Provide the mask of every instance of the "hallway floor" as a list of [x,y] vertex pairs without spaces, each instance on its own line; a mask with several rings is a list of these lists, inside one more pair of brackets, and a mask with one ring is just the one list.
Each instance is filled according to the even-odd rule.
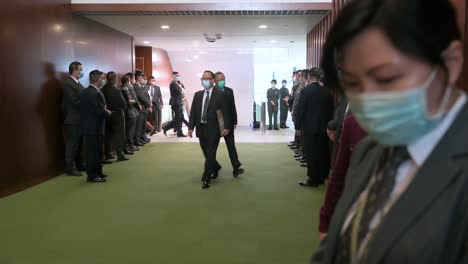
[[303,189],[296,183],[304,178],[305,170],[297,165],[285,143],[257,144],[244,143],[238,144],[238,152],[247,172],[238,179],[232,177],[228,155],[224,144],[219,145],[218,160],[223,166],[220,176],[209,190],[201,190],[200,183],[203,162],[199,144],[153,143],[143,148],[127,162],[110,164],[104,167],[104,171],[110,175],[107,184],[87,184],[84,177],[78,178],[61,176],[32,188],[0,200],[0,263],[11,264],[80,264],[84,263],[135,264],[185,264],[189,263],[212,264],[300,264],[307,263],[318,243],[318,218],[325,187],[317,189]]

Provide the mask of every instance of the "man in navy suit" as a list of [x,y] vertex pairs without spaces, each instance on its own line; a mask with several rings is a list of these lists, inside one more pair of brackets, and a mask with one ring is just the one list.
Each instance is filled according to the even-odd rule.
[[89,74],[90,86],[81,93],[80,100],[81,101],[80,110],[81,123],[80,130],[85,139],[85,149],[87,164],[87,182],[105,182],[107,176],[102,171],[102,167],[101,163],[102,159],[102,148],[105,126],[105,120],[106,116],[110,116],[112,112],[107,109],[104,96],[98,89],[102,83],[102,72],[98,70],[94,70]]

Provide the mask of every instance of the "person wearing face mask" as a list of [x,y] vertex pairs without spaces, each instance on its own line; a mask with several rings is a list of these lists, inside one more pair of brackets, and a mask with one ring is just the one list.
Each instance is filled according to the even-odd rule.
[[[225,108],[225,115],[230,116],[231,124],[228,128],[230,132],[224,136],[224,139],[226,144],[233,169],[233,175],[236,179],[240,175],[244,173],[244,169],[240,167],[242,165],[239,160],[237,150],[235,144],[234,134],[234,130],[237,125],[237,112],[235,102],[234,91],[230,88],[225,85],[226,81],[224,73],[218,71],[215,75],[215,88],[223,91]],[[214,176],[215,179],[217,177],[217,173]]]
[[170,85],[170,95],[171,95],[169,103],[171,105],[174,116],[173,120],[163,127],[163,131],[165,135],[167,135],[167,131],[171,129],[175,129],[177,133],[177,137],[186,137],[182,131],[182,123],[184,119],[183,116],[183,98],[182,89],[179,83],[180,81],[180,76],[178,72],[173,72],[173,80]]
[[132,73],[128,73],[125,75],[129,77],[129,82],[127,86],[129,96],[127,99],[128,104],[130,105],[128,115],[128,119],[127,121],[128,125],[127,142],[133,151],[138,151],[140,146],[144,146],[144,142],[140,139],[136,137],[137,125],[139,115],[142,108],[139,102],[134,88],[135,80],[135,75]]
[[129,89],[130,79],[127,73],[126,75],[122,76],[121,81],[121,86],[120,90],[126,104],[125,109],[125,125],[124,142],[125,146],[124,150],[124,154],[129,155],[133,155],[138,149],[133,143],[133,135],[131,136],[129,135],[132,125],[134,129],[136,116],[138,112],[135,107],[136,102],[131,95]]
[[133,87],[135,91],[138,100],[141,106],[141,109],[137,121],[135,135],[135,140],[142,142],[147,143],[151,141],[146,135],[146,121],[148,120],[148,116],[152,108],[151,101],[148,94],[143,85],[143,76],[142,72],[138,71],[135,74],[136,82]]
[[288,112],[288,105],[289,95],[289,91],[287,87],[287,82],[288,81],[284,80],[282,82],[282,87],[280,90],[280,128],[289,128],[286,124]]
[[63,82],[63,89],[62,108],[64,116],[65,152],[65,173],[70,176],[79,176],[83,175],[79,171],[80,167],[82,167],[81,151],[82,145],[82,137],[80,137],[80,95],[84,90],[84,88],[79,81],[84,75],[82,65],[80,62],[74,61],[69,66],[69,77]]
[[113,113],[106,121],[105,148],[105,157],[110,159],[112,150],[114,148],[117,155],[117,161],[124,161],[129,159],[124,155],[125,145],[124,137],[125,129],[125,116],[124,112],[126,107],[126,102],[120,90],[117,86],[117,76],[115,72],[112,71],[107,73],[107,84],[102,89],[102,93],[104,94],[107,104],[107,108]]
[[[210,179],[216,174],[218,174],[221,167],[216,159],[216,155],[220,137],[228,135],[232,126],[231,116],[226,114],[228,111],[224,99],[223,93],[218,89],[214,89],[214,82],[215,76],[212,71],[205,71],[202,76],[201,82],[204,89],[195,93],[192,104],[189,123],[189,129],[188,133],[189,137],[193,137],[193,131],[196,127],[196,135],[199,139],[201,148],[205,158],[204,172],[202,178],[202,188],[206,189],[210,187]],[[220,112],[222,119],[218,115]]]
[[311,263],[400,263],[434,263],[455,264],[468,263],[468,139],[468,106],[465,92],[456,84],[461,75],[463,64],[463,46],[454,8],[449,0],[432,1],[418,0],[360,0],[350,2],[341,10],[326,40],[322,60],[327,86],[343,90],[349,101],[349,108],[362,128],[370,135],[355,148],[350,164],[343,193],[333,215],[327,235]]
[[271,87],[267,91],[268,109],[269,121],[269,125],[268,130],[272,130],[272,118],[274,123],[274,128],[275,130],[279,130],[277,123],[278,115],[279,92],[279,89],[276,88],[277,81],[272,79],[271,83]]
[[107,109],[104,97],[97,87],[101,87],[102,79],[102,72],[98,70],[94,70],[89,74],[90,86],[81,93],[80,98],[81,99],[80,112],[81,123],[80,130],[81,135],[85,137],[85,149],[87,165],[86,171],[87,175],[87,181],[94,183],[101,183],[106,181],[107,175],[103,173],[101,164],[102,156],[102,148],[105,125],[105,118],[111,115],[111,111]]

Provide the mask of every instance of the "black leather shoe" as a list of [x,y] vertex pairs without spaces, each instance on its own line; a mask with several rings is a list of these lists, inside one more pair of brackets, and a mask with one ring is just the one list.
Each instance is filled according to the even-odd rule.
[[286,129],[290,127],[288,126],[283,127],[286,128]]
[[299,181],[299,185],[305,187],[312,187],[316,188],[320,186],[322,184],[318,183],[311,183],[307,181],[301,181],[300,183]]
[[129,150],[125,150],[124,153],[126,155],[134,155],[134,153],[133,152]]
[[211,179],[215,179],[218,178],[219,174],[219,172],[221,169],[220,167],[219,169],[215,171],[211,177]]
[[109,177],[108,176],[108,174],[104,173],[100,173],[102,174],[98,177],[105,178]]
[[66,175],[71,176],[73,176],[78,177],[83,175],[79,172],[80,171],[74,170],[72,171],[66,172]]
[[114,156],[110,155],[106,155],[105,158],[105,160],[111,160],[115,158]]
[[295,150],[299,149],[301,147],[297,146],[293,146],[291,147],[290,148],[290,149]]
[[121,161],[125,161],[129,160],[129,158],[124,156],[125,157],[120,157],[116,160],[120,162]]
[[274,130],[279,130],[279,128],[277,127],[275,127]]
[[305,159],[304,159],[297,160],[301,163],[307,163],[307,160]]
[[145,145],[139,142],[137,142],[136,141],[135,146],[139,146],[140,147]]
[[302,154],[298,153],[294,155],[294,158],[297,158],[302,156]]
[[187,137],[187,135],[182,135],[184,134],[180,135],[177,135],[177,137]]
[[203,182],[202,185],[202,189],[205,189],[210,188],[210,184],[206,182]]
[[239,167],[239,168],[234,171],[233,172],[233,177],[237,178],[242,174],[243,174],[245,170],[244,169]]
[[303,160],[303,159],[302,155],[299,156],[294,159],[297,161]]
[[96,178],[87,179],[87,182],[100,183],[106,182],[106,179],[99,177],[94,177]]
[[304,167],[307,168],[308,167],[307,163],[302,163],[301,162],[300,167]]
[[100,163],[103,164],[112,164],[112,162],[108,160],[104,160]]
[[269,125],[268,130],[272,130],[272,127],[270,126]]

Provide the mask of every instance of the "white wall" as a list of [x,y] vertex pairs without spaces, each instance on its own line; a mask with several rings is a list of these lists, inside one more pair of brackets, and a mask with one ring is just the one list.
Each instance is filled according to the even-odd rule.
[[191,104],[194,93],[202,88],[200,79],[204,70],[221,71],[226,75],[226,86],[234,89],[238,118],[238,125],[243,126],[248,126],[253,120],[252,114],[253,104],[253,85],[254,81],[253,56],[252,52],[243,52],[236,49],[212,49],[208,50],[190,49],[168,51],[174,71],[180,72],[182,82],[186,88],[186,93],[190,104]]

